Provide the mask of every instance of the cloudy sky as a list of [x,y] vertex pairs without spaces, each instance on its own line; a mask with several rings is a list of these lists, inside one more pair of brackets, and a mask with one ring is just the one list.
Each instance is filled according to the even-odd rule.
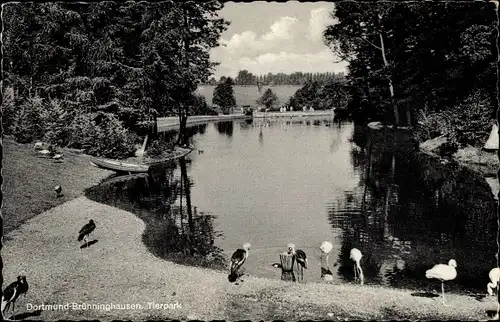
[[249,3],[239,3],[227,2],[219,14],[231,23],[227,31],[222,34],[221,41],[226,46],[213,49],[211,55],[212,60],[222,63],[217,67],[214,76],[218,79],[222,76],[228,76],[235,77],[239,70],[246,69],[253,74],[282,73],[291,73],[296,71],[309,72],[336,72],[345,71],[346,63],[335,63],[339,60],[323,42],[322,35],[325,26],[333,22],[330,15],[334,4],[326,2],[317,2],[303,3],[296,1],[281,3],[260,1]]

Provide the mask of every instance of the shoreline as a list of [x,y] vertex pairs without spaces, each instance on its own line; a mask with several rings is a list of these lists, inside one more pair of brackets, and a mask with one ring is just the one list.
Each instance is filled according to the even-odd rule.
[[[17,207],[22,210],[31,204],[25,201],[47,198],[46,210],[37,203],[30,209],[32,215],[19,220],[15,217],[7,221],[19,223],[16,227],[7,232],[2,252],[5,285],[11,283],[21,271],[25,272],[30,288],[26,296],[18,300],[15,313],[25,317],[45,320],[68,319],[130,320],[159,319],[209,319],[252,320],[345,319],[376,320],[405,319],[480,320],[488,318],[486,312],[497,308],[496,297],[486,296],[480,301],[470,295],[447,293],[446,298],[452,308],[443,307],[438,297],[428,298],[413,294],[421,294],[414,290],[367,285],[361,286],[352,283],[330,284],[308,282],[299,284],[252,276],[246,277],[240,286],[227,282],[227,273],[210,269],[177,264],[154,256],[147,248],[143,240],[146,227],[145,222],[133,213],[93,201],[82,195],[86,186],[97,184],[113,172],[96,168],[89,164],[90,156],[64,150],[65,160],[61,165],[49,159],[36,157],[29,144],[18,144],[8,139],[3,141],[6,149],[8,169],[6,183],[12,188],[15,182],[9,178],[31,177],[22,183],[27,190],[14,189],[7,194],[7,208],[16,205],[14,196],[22,201]],[[27,311],[27,305],[74,303],[98,304],[141,304],[145,309],[125,310],[67,310]],[[90,219],[94,219],[98,227],[89,240],[98,240],[87,249],[81,249],[76,237],[79,230]],[[68,194],[62,199],[52,198],[52,183],[55,175],[68,181],[63,185]],[[181,307],[166,310],[148,307],[149,302],[171,304],[180,303]],[[29,167],[11,167],[20,163]],[[13,191],[21,191],[16,197]]]
[[[300,118],[305,117],[328,116],[334,116],[334,112],[331,110],[323,111],[310,111],[302,112],[304,111],[280,112],[254,112],[252,117],[242,114],[233,114],[208,116],[208,115],[189,116],[187,120],[187,126],[201,124],[209,122],[216,122],[238,120],[249,120],[255,118],[285,118],[289,117],[291,118],[298,117]],[[166,117],[158,118],[157,123],[158,132],[162,132],[171,130],[175,130],[179,128],[179,120],[177,116],[173,117]]]
[[[145,223],[132,213],[92,201],[82,196],[51,209],[29,220],[18,229],[9,233],[3,252],[5,282],[9,284],[22,269],[26,272],[30,289],[26,297],[19,299],[18,306],[26,309],[26,305],[78,303],[101,304],[142,304],[143,309],[129,310],[96,310],[43,311],[39,318],[46,320],[65,319],[98,319],[102,320],[125,319],[254,319],[367,319],[443,319],[474,320],[487,318],[486,312],[496,309],[496,297],[488,296],[481,302],[470,296],[446,293],[446,300],[453,308],[443,307],[438,297],[430,298],[415,296],[412,290],[395,289],[379,286],[361,286],[354,284],[292,283],[252,276],[246,277],[240,286],[229,283],[225,272],[176,264],[156,257],[149,252],[142,241]],[[80,244],[76,241],[77,231],[91,218],[95,220],[97,227],[91,238],[99,241],[85,249],[79,249]],[[147,307],[149,302],[172,304],[179,303],[181,308],[162,310]],[[18,309],[17,313],[26,313],[24,309]],[[47,249],[40,252],[40,244]]]

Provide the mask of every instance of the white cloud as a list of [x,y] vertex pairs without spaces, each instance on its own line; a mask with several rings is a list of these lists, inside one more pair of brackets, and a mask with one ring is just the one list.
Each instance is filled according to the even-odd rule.
[[322,34],[325,29],[327,25],[332,24],[334,21],[330,14],[331,13],[329,8],[320,8],[311,10],[309,22],[309,35],[313,41],[322,41]]
[[270,27],[271,31],[264,35],[262,39],[266,41],[285,40],[289,40],[294,38],[296,32],[295,27],[298,23],[298,19],[291,17],[286,16],[281,18],[277,21]]
[[295,71],[310,72],[336,72],[345,71],[346,64],[335,64],[334,61],[338,60],[333,54],[330,49],[325,46],[322,40],[322,33],[326,26],[333,22],[328,6],[310,11],[309,22],[305,16],[305,21],[301,21],[295,17],[285,16],[279,18],[269,27],[268,31],[259,35],[255,32],[249,30],[231,35],[229,40],[224,39],[220,41],[226,46],[215,48],[212,52],[212,59],[221,63],[216,70],[215,77],[228,76],[235,77],[238,71],[246,69],[255,75],[280,72],[291,73]]
[[346,72],[346,63],[335,64],[336,57],[333,54],[328,48],[326,48],[316,53],[300,54],[291,52],[265,53],[253,58],[248,57],[244,57],[233,63],[237,70],[246,69],[255,74],[280,73],[278,72],[289,73],[296,71],[309,72]]

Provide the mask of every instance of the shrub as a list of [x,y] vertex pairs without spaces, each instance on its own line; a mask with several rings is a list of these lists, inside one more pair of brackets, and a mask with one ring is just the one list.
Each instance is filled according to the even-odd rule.
[[474,92],[453,110],[446,110],[441,112],[428,114],[421,111],[418,117],[418,123],[415,133],[417,140],[421,142],[444,134],[448,139],[448,146],[442,146],[443,153],[448,153],[459,148],[469,145],[478,147],[482,146],[487,139],[491,129],[491,125],[493,108],[489,99],[483,94],[479,92]]
[[65,111],[65,110],[62,106],[60,101],[56,99],[51,99],[45,106],[46,108],[42,111],[41,116],[44,126],[44,130],[45,134],[44,137],[45,141],[51,144],[58,146],[67,146],[70,141],[71,133],[70,129],[68,126],[71,122],[71,115]]
[[165,152],[173,149],[173,144],[162,140],[153,140],[150,145],[147,147],[145,155],[148,157],[158,157],[162,156]]
[[15,114],[16,111],[15,96],[13,87],[7,87],[4,91],[3,95],[2,112],[2,123],[3,129],[5,134],[12,134],[12,130],[14,122]]
[[[135,148],[135,144],[137,140],[137,136],[125,129],[117,117],[111,114],[102,114],[92,113],[94,114],[80,115],[75,118],[70,126],[71,132],[71,137],[69,146],[77,148],[87,148],[86,152],[91,155],[107,157],[108,158],[125,158],[133,155]],[[95,119],[101,115],[102,119],[98,125]]]
[[421,110],[417,118],[418,123],[415,129],[415,135],[417,140],[421,142],[443,135],[446,135],[450,133],[450,126],[447,117],[442,113],[431,113],[429,114]]
[[477,91],[470,95],[460,104],[454,110],[445,112],[452,134],[450,138],[458,143],[462,147],[468,145],[479,147],[483,145],[488,138],[491,128],[492,115],[494,110],[490,100],[484,93]]
[[16,110],[14,114],[12,128],[12,133],[16,141],[20,143],[30,143],[37,139],[42,139],[44,132],[44,128],[43,119],[41,115],[44,108],[42,98],[36,96],[28,99],[20,105],[19,109]]

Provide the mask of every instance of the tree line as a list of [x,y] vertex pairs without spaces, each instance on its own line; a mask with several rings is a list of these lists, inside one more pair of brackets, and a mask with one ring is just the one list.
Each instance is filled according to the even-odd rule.
[[467,144],[477,145],[487,137],[488,125],[496,110],[496,58],[498,54],[495,47],[496,31],[496,21],[495,4],[486,2],[379,2],[368,5],[351,1],[336,3],[334,13],[339,23],[328,26],[324,33],[325,43],[342,59],[349,63],[348,79],[350,96],[348,107],[356,119],[364,121],[376,120],[392,124],[405,124],[416,128],[421,140],[443,134],[448,135],[457,146]]
[[[255,75],[247,70],[240,70],[236,78],[232,79],[235,85],[303,85],[309,82],[317,81],[322,82],[326,81],[331,78],[339,75],[343,75],[343,73],[326,72],[321,73],[303,72],[295,72],[290,74],[282,73],[273,74],[272,72],[265,75]],[[224,83],[228,77],[222,76],[218,81],[212,76],[206,84],[209,85],[215,85]]]
[[[305,107],[321,110],[330,109],[346,109],[350,98],[349,87],[346,77],[340,74],[337,74],[324,81],[308,81],[301,87],[289,98],[287,102],[281,102],[271,88],[267,88],[264,92],[255,102],[259,106],[258,111],[279,111],[283,106],[289,111],[296,111],[301,110]],[[230,76],[214,88],[214,93],[212,101],[213,105],[221,109],[224,113],[228,113],[237,106],[233,87],[236,83]]]
[[210,49],[218,46],[221,33],[227,28],[228,22],[217,15],[224,3],[218,1],[198,2],[192,1],[182,2],[166,1],[155,3],[142,2],[50,3],[11,3],[3,6],[4,28],[3,38],[4,56],[4,100],[3,119],[4,131],[23,143],[42,138],[58,145],[75,147],[90,146],[89,153],[116,157],[129,155],[133,147],[134,135],[144,133],[155,121],[155,117],[174,113],[179,116],[182,128],[186,123],[187,115],[194,113],[196,108],[206,108],[206,102],[194,93],[199,84],[206,82],[216,64],[209,60]]

